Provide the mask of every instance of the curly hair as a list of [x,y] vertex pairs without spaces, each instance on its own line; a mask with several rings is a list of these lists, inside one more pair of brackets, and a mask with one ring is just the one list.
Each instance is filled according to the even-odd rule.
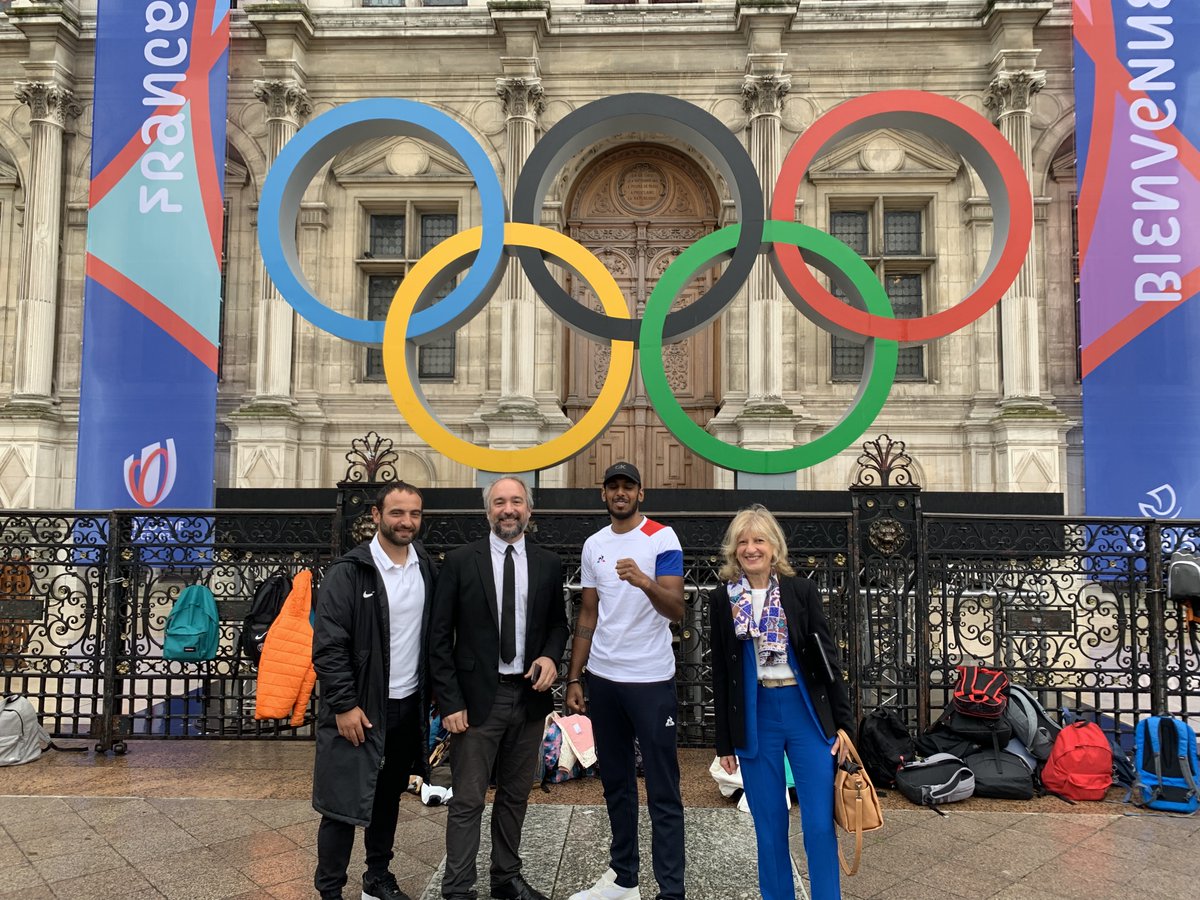
[[723,564],[718,574],[721,580],[727,582],[734,581],[741,577],[742,569],[736,558],[738,540],[745,534],[763,536],[771,546],[773,553],[772,569],[779,574],[792,577],[795,573],[788,560],[788,551],[782,529],[776,519],[764,505],[755,504],[737,512],[727,530],[722,546]]

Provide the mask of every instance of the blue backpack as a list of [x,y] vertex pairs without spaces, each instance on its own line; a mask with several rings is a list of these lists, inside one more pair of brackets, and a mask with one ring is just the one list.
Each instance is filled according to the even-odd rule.
[[1187,723],[1177,718],[1165,716],[1154,716],[1138,720],[1135,735],[1135,754],[1136,778],[1132,791],[1133,802],[1137,805],[1156,810],[1183,813],[1195,813],[1200,806],[1200,789],[1196,786],[1200,775],[1196,734]]
[[163,658],[186,661],[201,661],[215,658],[219,642],[219,628],[217,607],[212,592],[203,585],[194,584],[186,587],[178,596],[167,619],[163,645]]

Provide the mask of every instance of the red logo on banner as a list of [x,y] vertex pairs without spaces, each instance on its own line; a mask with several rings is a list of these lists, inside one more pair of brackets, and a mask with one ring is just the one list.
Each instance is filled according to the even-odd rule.
[[142,448],[140,458],[133,455],[128,456],[124,462],[125,487],[131,498],[140,506],[149,508],[157,505],[168,496],[174,484],[177,470],[177,459],[174,440],[168,439],[164,442],[151,444]]

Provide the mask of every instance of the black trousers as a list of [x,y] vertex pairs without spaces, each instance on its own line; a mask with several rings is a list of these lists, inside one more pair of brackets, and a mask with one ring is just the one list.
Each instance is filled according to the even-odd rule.
[[453,793],[449,806],[446,830],[446,862],[442,886],[443,898],[471,898],[476,896],[476,857],[479,849],[481,821],[491,774],[495,770],[496,788],[491,817],[492,844],[490,874],[491,886],[506,883],[521,872],[520,840],[530,792],[535,775],[544,722],[541,718],[528,719],[523,685],[501,682],[487,720],[480,724],[471,723],[465,732],[452,735],[450,744]]
[[[388,700],[388,705],[383,764],[378,774],[370,823],[365,829],[366,868],[370,874],[386,874],[392,857],[400,797],[407,788],[410,775],[418,769],[417,764],[423,751],[421,745],[421,712],[418,694],[406,698]],[[318,893],[338,896],[347,881],[347,871],[353,847],[355,826],[323,816],[319,825],[317,846],[318,860],[314,883]]]
[[652,827],[652,862],[661,900],[684,900],[684,823],[677,744],[677,700],[674,680],[650,683],[617,683],[588,673],[589,706],[602,784],[612,833],[610,861],[620,887],[637,887],[639,871],[638,827],[639,806],[634,747],[635,736],[642,753],[648,809]]

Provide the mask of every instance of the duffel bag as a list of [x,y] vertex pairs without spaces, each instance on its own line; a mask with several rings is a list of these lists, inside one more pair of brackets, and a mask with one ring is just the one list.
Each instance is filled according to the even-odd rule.
[[916,805],[933,807],[942,804],[966,799],[972,796],[975,790],[975,776],[962,760],[947,753],[939,753],[929,757],[906,764],[896,772],[896,785],[901,794]]

